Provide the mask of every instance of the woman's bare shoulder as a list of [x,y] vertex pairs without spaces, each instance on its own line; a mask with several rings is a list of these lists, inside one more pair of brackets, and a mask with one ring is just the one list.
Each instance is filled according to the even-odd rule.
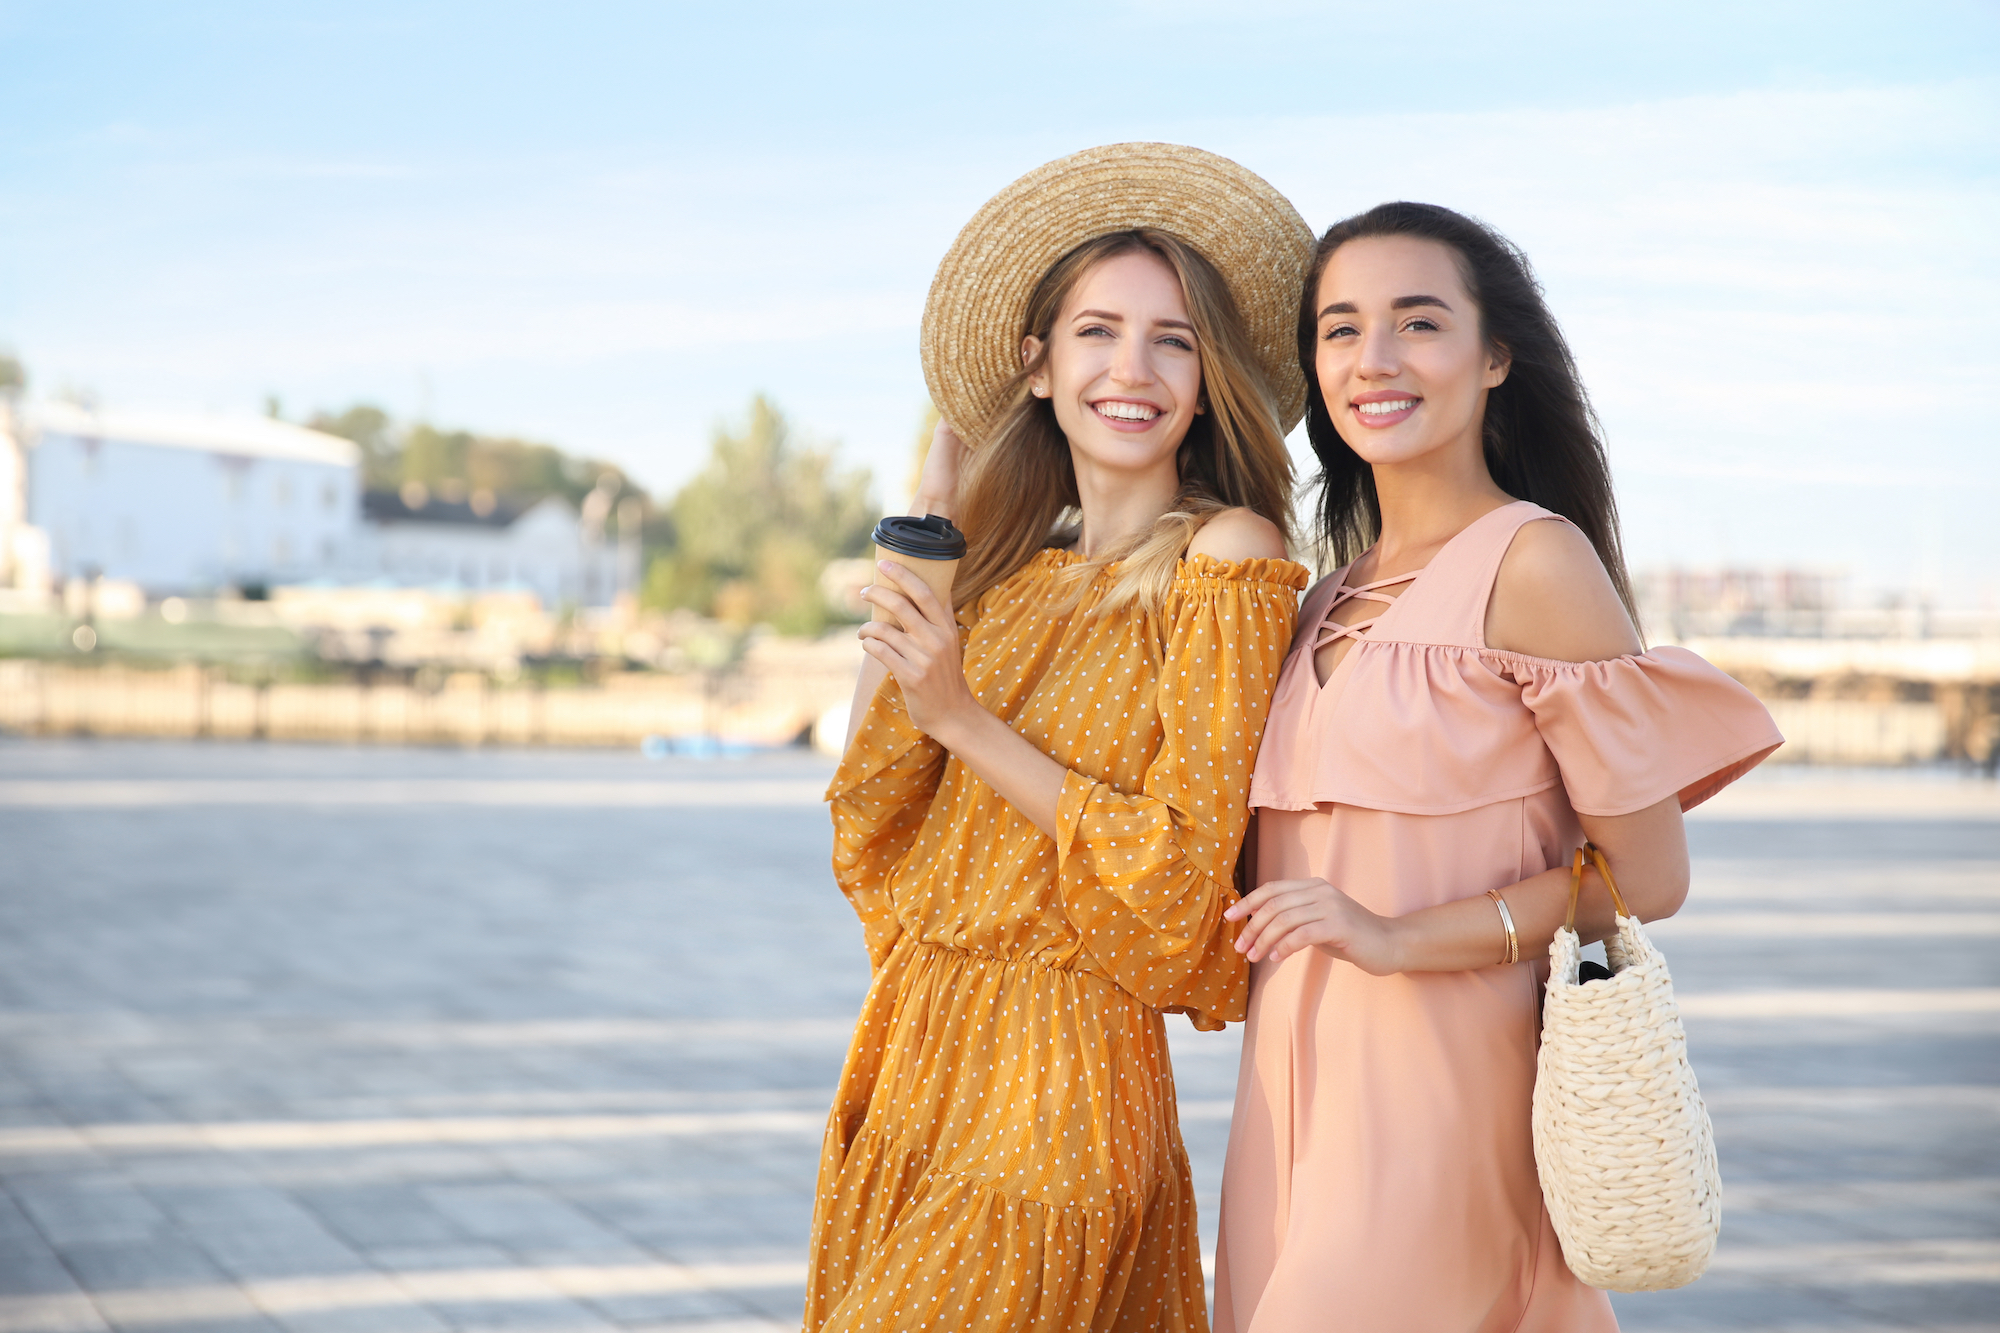
[[1488,647],[1533,657],[1572,662],[1599,661],[1641,652],[1642,647],[1636,629],[1591,541],[1571,523],[1545,520],[1523,524],[1502,560],[1487,612],[1485,634]]
[[1201,527],[1188,547],[1187,556],[1205,555],[1220,561],[1235,562],[1252,559],[1285,559],[1288,555],[1283,532],[1275,523],[1247,508],[1233,508],[1218,513]]

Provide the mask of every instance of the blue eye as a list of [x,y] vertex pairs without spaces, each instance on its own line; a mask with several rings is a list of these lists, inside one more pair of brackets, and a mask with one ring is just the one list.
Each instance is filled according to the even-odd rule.
[[1329,328],[1323,336],[1323,340],[1331,341],[1338,337],[1344,337],[1355,336],[1356,331],[1352,325],[1341,324]]
[[1193,351],[1192,344],[1177,336],[1170,335],[1161,340],[1165,343],[1186,350]]
[[1409,331],[1438,331],[1439,327],[1434,321],[1428,318],[1420,317],[1410,321],[1405,327]]

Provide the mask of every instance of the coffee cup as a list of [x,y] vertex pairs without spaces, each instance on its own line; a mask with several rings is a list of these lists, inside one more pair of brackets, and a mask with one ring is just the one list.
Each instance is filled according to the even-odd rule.
[[[931,589],[948,612],[952,606],[952,589],[958,564],[966,550],[966,539],[947,517],[935,516],[895,516],[883,518],[873,533],[877,559],[892,561],[912,571]],[[888,622],[903,627],[899,619],[876,603],[871,603],[871,620]]]

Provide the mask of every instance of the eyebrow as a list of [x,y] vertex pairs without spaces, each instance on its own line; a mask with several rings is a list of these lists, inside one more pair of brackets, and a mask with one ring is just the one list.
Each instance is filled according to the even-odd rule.
[[[1436,307],[1448,311],[1453,310],[1449,303],[1436,296],[1419,294],[1395,298],[1391,303],[1391,310],[1399,310],[1423,307]],[[1319,317],[1336,314],[1358,314],[1358,308],[1352,302],[1337,302],[1324,307],[1319,313]]]
[[[1072,319],[1095,318],[1120,323],[1124,322],[1124,317],[1113,312],[1091,309],[1076,312]],[[1166,319],[1154,321],[1160,326],[1183,329],[1193,332],[1191,323],[1179,320]]]

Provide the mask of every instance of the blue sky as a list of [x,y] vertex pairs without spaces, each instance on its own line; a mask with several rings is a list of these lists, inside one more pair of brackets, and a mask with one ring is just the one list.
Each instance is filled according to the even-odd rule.
[[18,4],[0,0],[0,339],[25,357],[39,390],[86,386],[109,404],[255,411],[273,393],[295,414],[358,400],[615,458],[662,491],[699,466],[709,430],[761,389],[898,497],[923,396],[915,333],[932,267],[971,210],[1020,171],[1089,144],[1141,138],[1191,142],[1239,158],[1289,194],[1315,228],[1388,197],[1419,197],[1480,214],[1535,259],[1607,423],[1635,562],[1842,567],[1863,587],[1921,586],[1952,602],[2000,604],[2000,12],[1994,3],[1518,5],[1119,2],[1055,5]]

